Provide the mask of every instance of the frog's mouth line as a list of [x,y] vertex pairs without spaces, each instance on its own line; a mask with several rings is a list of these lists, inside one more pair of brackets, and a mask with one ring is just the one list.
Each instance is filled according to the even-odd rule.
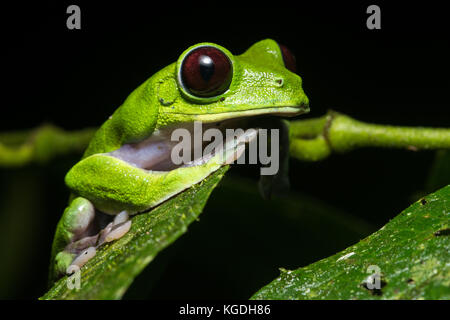
[[[107,154],[108,155],[122,160],[133,166],[146,170],[166,172],[184,167],[190,167],[205,164],[214,157],[214,151],[207,153],[204,152],[204,148],[212,143],[209,141],[202,141],[203,133],[210,128],[214,128],[220,130],[224,138],[223,145],[226,148],[235,147],[240,140],[247,144],[257,136],[251,129],[246,122],[246,118],[266,115],[287,116],[295,116],[309,111],[308,106],[299,106],[297,107],[275,107],[252,110],[229,112],[211,115],[200,115],[196,117],[195,121],[201,121],[201,129],[200,133],[194,123],[190,123],[164,129],[157,130],[148,138],[140,142],[127,144],[116,150]],[[181,128],[186,129],[189,133],[191,139],[190,144],[190,155],[192,160],[181,164],[175,164],[172,160],[172,150],[182,140],[178,140],[173,141],[172,134],[175,130]],[[234,136],[226,135],[226,129],[242,129],[242,131]],[[194,139],[198,140],[200,135],[201,142],[194,142]]]
[[282,116],[287,117],[291,117],[310,112],[309,111],[309,105],[301,105],[299,106],[270,107],[263,108],[251,109],[243,111],[230,111],[212,114],[202,114],[198,115],[186,113],[182,113],[174,112],[169,114],[178,115],[188,115],[195,116],[196,121],[202,121],[206,122],[215,121],[220,121],[233,118],[233,119],[240,118],[256,116],[267,115]]

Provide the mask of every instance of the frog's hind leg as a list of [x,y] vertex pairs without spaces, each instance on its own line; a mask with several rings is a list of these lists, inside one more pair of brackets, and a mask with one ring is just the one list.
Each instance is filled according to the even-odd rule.
[[96,211],[94,207],[90,201],[84,198],[75,198],[64,213],[58,226],[58,233],[55,239],[55,243],[61,243],[62,241],[66,244],[61,248],[61,244],[59,245],[60,249],[55,257],[55,270],[57,274],[70,273],[74,271],[74,266],[80,268],[88,261],[95,256],[97,248],[106,243],[120,238],[128,232],[131,226],[131,221],[125,211],[115,216],[112,222],[107,222],[111,220],[111,216]]

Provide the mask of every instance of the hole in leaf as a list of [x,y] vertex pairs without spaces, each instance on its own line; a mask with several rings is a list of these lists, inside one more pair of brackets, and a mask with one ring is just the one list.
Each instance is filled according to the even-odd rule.
[[450,228],[445,228],[447,229],[442,229],[435,232],[434,235],[435,236],[446,236],[450,235]]

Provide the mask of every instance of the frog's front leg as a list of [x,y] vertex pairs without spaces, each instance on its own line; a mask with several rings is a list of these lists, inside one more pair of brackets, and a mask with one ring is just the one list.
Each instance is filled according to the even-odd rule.
[[65,211],[58,225],[54,243],[53,251],[55,255],[54,268],[56,275],[64,274],[70,270],[70,266],[74,266],[81,267],[90,259],[95,256],[97,248],[103,244],[120,238],[130,230],[131,223],[125,210],[113,218],[97,211],[89,200],[80,197],[73,199]]

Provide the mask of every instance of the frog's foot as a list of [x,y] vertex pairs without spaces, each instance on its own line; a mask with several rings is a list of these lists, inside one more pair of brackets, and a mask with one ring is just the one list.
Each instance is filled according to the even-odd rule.
[[[86,235],[73,242],[69,243],[62,252],[58,253],[56,257],[56,264],[59,270],[64,270],[64,273],[70,274],[78,268],[80,268],[95,256],[97,249],[104,244],[120,238],[128,232],[131,226],[131,221],[128,216],[127,212],[123,211],[114,217],[114,221],[110,222],[96,234],[92,235],[88,235],[88,231],[92,231],[93,227],[92,225],[94,221],[88,225],[85,226]],[[102,225],[101,221],[95,221],[96,225]],[[106,215],[103,215],[99,220],[105,220]]]

